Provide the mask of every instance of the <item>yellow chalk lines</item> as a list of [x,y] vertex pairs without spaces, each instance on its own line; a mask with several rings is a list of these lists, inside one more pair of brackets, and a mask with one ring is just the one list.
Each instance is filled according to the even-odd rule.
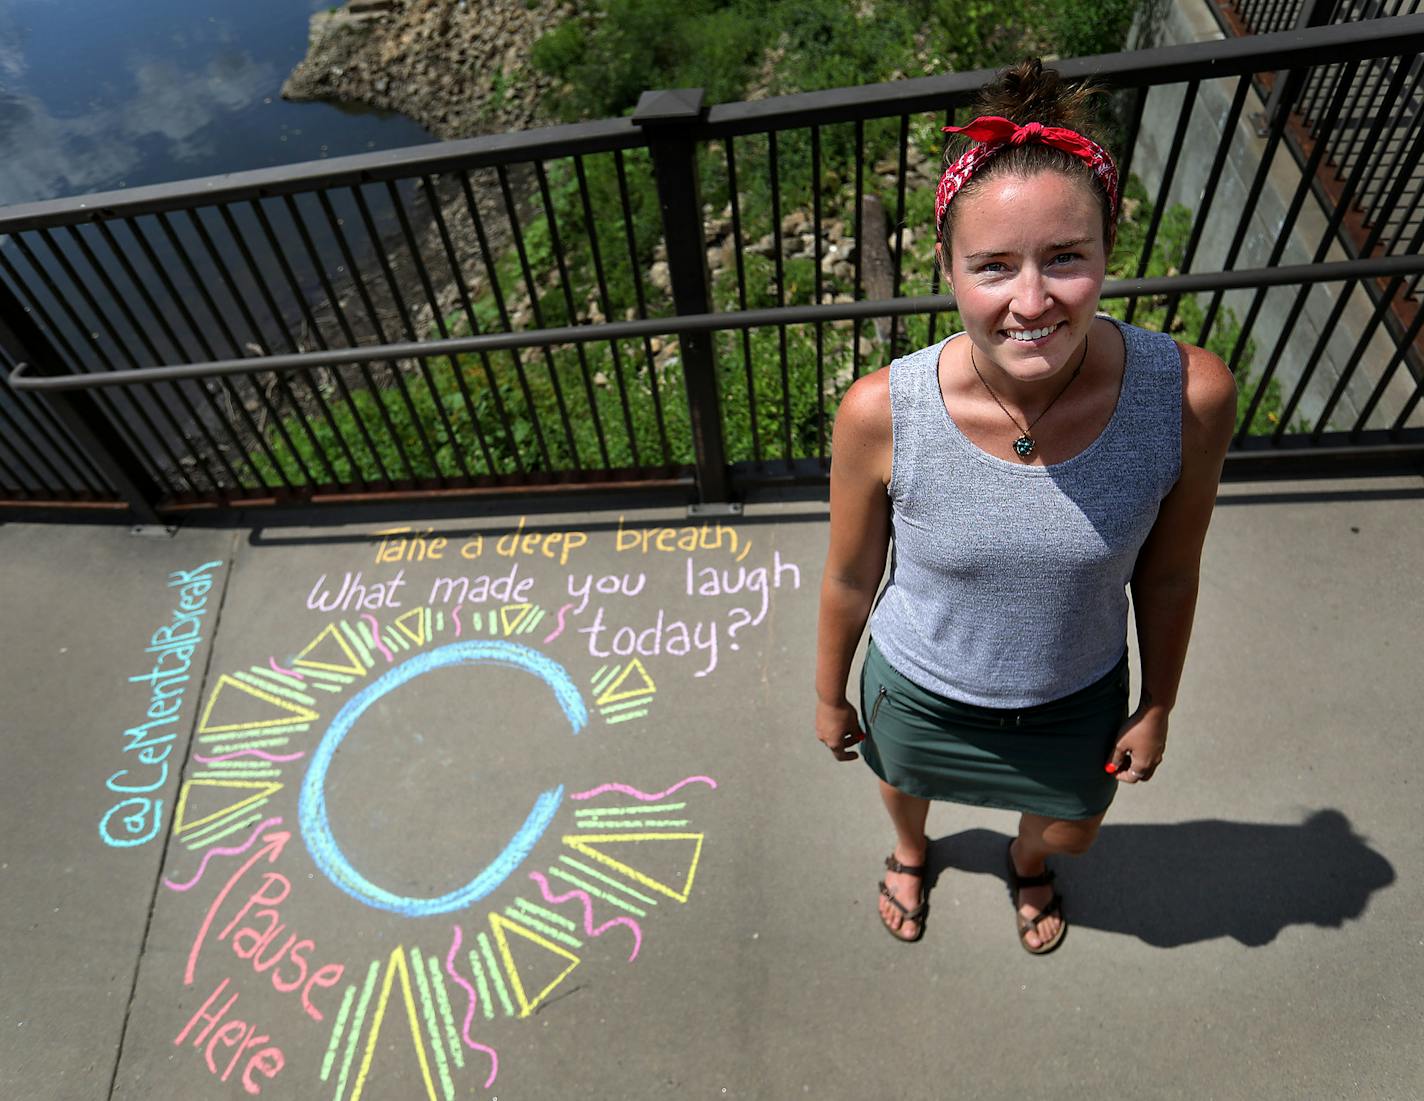
[[648,705],[656,691],[656,685],[640,659],[635,657],[625,665],[601,666],[590,679],[595,697],[594,704],[610,725],[648,715]]

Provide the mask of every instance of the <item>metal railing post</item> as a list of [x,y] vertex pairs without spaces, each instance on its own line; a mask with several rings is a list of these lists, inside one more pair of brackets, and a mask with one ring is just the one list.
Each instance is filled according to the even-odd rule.
[[[45,401],[66,430],[89,456],[97,468],[127,502],[134,517],[144,525],[162,525],[155,507],[163,492],[119,436],[91,393],[84,390],[34,395],[34,400]],[[0,343],[15,363],[29,363],[34,373],[41,375],[57,373],[53,366],[61,361],[47,337],[4,283],[0,280]]]
[[[643,92],[632,118],[647,136],[657,187],[675,309],[679,316],[712,313],[711,284],[706,258],[695,141],[691,129],[703,117],[703,89],[674,89]],[[714,333],[698,331],[678,334],[694,447],[699,501],[704,504],[732,502],[715,365]]]

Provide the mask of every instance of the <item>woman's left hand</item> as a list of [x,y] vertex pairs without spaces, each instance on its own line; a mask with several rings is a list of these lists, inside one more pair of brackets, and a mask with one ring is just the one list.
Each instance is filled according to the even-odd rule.
[[1150,707],[1140,709],[1128,719],[1118,737],[1110,761],[1115,779],[1125,783],[1134,783],[1151,779],[1163,758],[1167,739],[1168,721],[1167,713],[1163,709]]

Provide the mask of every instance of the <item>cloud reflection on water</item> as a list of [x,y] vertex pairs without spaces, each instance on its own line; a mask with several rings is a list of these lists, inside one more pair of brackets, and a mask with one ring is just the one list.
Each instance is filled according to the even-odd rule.
[[[115,188],[142,162],[152,157],[140,148],[140,142],[158,140],[164,143],[163,154],[180,163],[212,157],[218,153],[214,135],[202,133],[225,117],[244,109],[281,81],[273,64],[255,59],[247,51],[226,49],[197,69],[185,70],[170,58],[150,57],[133,60],[131,69],[136,89],[131,99],[75,117],[56,116],[36,96],[0,89],[0,148],[7,152],[0,160],[0,203],[14,203]],[[0,50],[0,68],[10,71]]]

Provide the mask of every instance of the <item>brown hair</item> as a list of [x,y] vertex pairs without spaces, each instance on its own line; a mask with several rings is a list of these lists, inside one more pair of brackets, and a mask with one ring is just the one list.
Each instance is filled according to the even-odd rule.
[[[1032,57],[1009,68],[980,90],[973,115],[1002,116],[1020,125],[1034,122],[1073,130],[1105,146],[1092,102],[1102,89],[1092,84],[1071,84],[1063,80],[1055,69],[1045,68],[1040,60]],[[957,200],[995,177],[1011,175],[1026,178],[1049,170],[1082,182],[1097,196],[1102,213],[1104,240],[1110,250],[1115,237],[1117,214],[1107,193],[1087,162],[1067,152],[1039,142],[1031,141],[1006,148],[985,162],[949,204],[936,231],[947,254]],[[951,134],[944,153],[942,169],[955,162],[973,142],[965,135]]]

